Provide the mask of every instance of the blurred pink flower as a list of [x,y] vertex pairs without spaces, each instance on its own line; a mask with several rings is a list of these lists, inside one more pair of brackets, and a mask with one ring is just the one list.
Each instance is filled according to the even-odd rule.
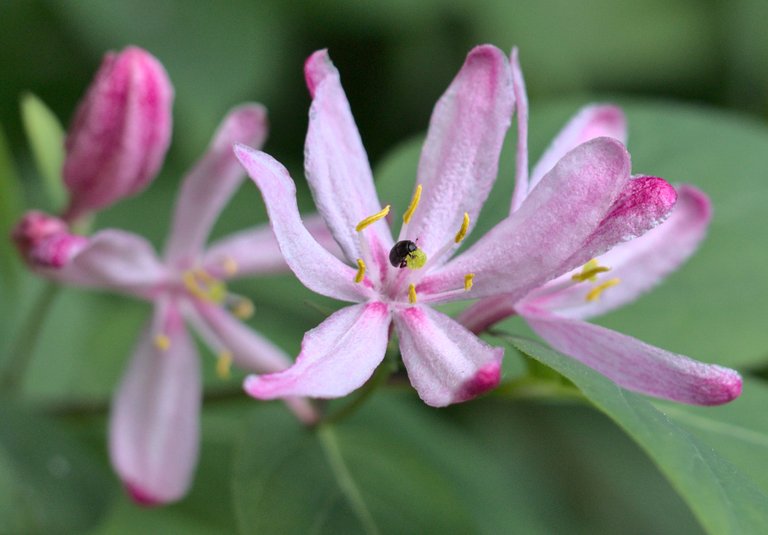
[[[313,99],[305,150],[307,178],[317,205],[348,263],[331,255],[311,237],[299,219],[293,183],[286,170],[268,155],[239,145],[235,152],[262,193],[280,247],[290,268],[307,287],[323,295],[358,304],[341,309],[305,335],[296,364],[283,372],[247,378],[244,388],[260,400],[292,395],[340,397],[363,385],[383,359],[392,321],[398,334],[402,357],[413,385],[425,403],[439,407],[471,398],[498,385],[503,350],[486,344],[454,320],[433,309],[431,305],[462,299],[484,298],[504,293],[518,298],[609,248],[625,236],[640,235],[670,210],[676,197],[673,188],[658,178],[630,179],[630,158],[620,141],[602,137],[581,145],[560,160],[516,211],[456,258],[448,260],[470,230],[495,180],[502,142],[511,121],[515,100],[513,74],[505,54],[488,45],[473,49],[453,82],[436,105],[421,157],[413,200],[405,215],[398,242],[394,241],[384,219],[390,207],[382,209],[374,188],[369,164],[336,71],[324,50],[314,53],[305,64],[305,74]],[[648,187],[640,191],[634,187],[641,182]]]
[[[626,233],[625,225],[633,225],[643,208],[636,205],[636,199],[658,194],[653,185],[657,178],[635,177],[628,183],[633,194],[613,209],[614,220],[623,223],[611,231],[618,245],[596,258],[580,255],[578,262],[570,261],[571,267],[586,262],[580,270],[564,274],[524,295],[505,293],[483,298],[461,314],[459,320],[474,332],[479,332],[510,315],[520,314],[535,331],[554,348],[581,361],[625,388],[658,397],[691,404],[712,405],[731,401],[741,393],[742,382],[738,373],[728,368],[700,363],[682,355],[672,353],[611,330],[581,321],[629,303],[654,286],[686,260],[696,249],[706,232],[711,216],[710,202],[706,195],[692,186],[682,185],[677,188],[677,203],[669,219],[640,237],[627,241],[638,233]],[[607,105],[591,105],[582,110],[559,132],[528,178],[527,161],[527,102],[522,74],[515,49],[512,59],[518,115],[518,164],[510,217],[524,208],[527,195],[535,196],[537,184],[543,184],[545,175],[582,144],[601,136],[607,136],[626,143],[627,133],[624,115],[618,107]],[[656,219],[660,222],[666,214],[662,209]]]

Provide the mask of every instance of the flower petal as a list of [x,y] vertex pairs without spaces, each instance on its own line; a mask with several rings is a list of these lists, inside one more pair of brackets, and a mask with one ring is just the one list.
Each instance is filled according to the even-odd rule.
[[59,269],[44,269],[37,271],[43,276],[58,281],[82,286],[114,290],[140,297],[147,297],[160,285],[167,281],[168,275],[165,267],[159,262],[151,245],[142,237],[119,230],[105,230],[97,233],[88,239],[86,244]]
[[385,258],[393,244],[391,234],[385,221],[380,221],[367,228],[362,236],[368,243],[372,255],[361,250],[359,233],[354,230],[357,224],[365,218],[380,211],[382,207],[376,194],[369,162],[336,69],[330,59],[326,50],[320,50],[310,56],[305,65],[305,77],[313,99],[309,115],[309,123],[305,146],[305,171],[317,208],[349,261],[354,262],[359,258],[379,264],[381,258]]
[[[255,274],[281,273],[287,271],[288,267],[278,245],[272,230],[268,225],[261,225],[225,237],[212,244],[205,252],[202,263],[208,273],[215,277],[222,279],[238,278]],[[338,246],[329,231],[325,223],[319,215],[311,215],[306,218],[304,222],[305,227],[316,240],[327,249],[331,251],[338,251]]]
[[[474,298],[509,293],[514,301],[566,270],[563,263],[577,252],[603,219],[629,179],[630,162],[628,153],[620,142],[609,138],[598,138],[581,145],[563,157],[530,194],[519,210],[498,225],[466,251],[441,268],[427,275],[416,288],[420,294],[432,294],[431,301]],[[438,294],[462,288],[464,278],[467,273],[475,273],[474,284],[469,291],[449,294],[443,299]]]
[[[176,310],[172,306],[165,309],[159,306],[153,324],[144,332],[113,400],[109,431],[109,446],[113,465],[134,499],[144,505],[154,505],[175,501],[183,497],[191,482],[198,455],[199,439],[199,415],[201,400],[201,380],[198,360],[194,344],[186,331]],[[159,349],[154,341],[159,324],[163,326],[162,333],[169,343],[166,350]]]
[[528,176],[528,102],[524,79],[520,65],[518,49],[514,47],[510,59],[511,65],[513,86],[515,98],[515,106],[517,115],[518,137],[517,142],[515,184],[511,202],[510,213],[516,211],[522,203],[527,195],[529,189]]
[[607,377],[624,388],[657,397],[685,403],[700,405],[715,405],[729,402],[740,395],[742,386],[741,376],[733,370],[715,365],[698,362],[687,357],[652,346],[633,338],[605,328],[576,320],[563,319],[549,313],[527,308],[520,311],[534,331],[557,350],[576,359]]
[[621,108],[613,105],[591,105],[583,108],[571,119],[557,135],[533,169],[530,176],[529,191],[533,189],[538,183],[555,165],[563,156],[582,143],[598,137],[609,137],[619,140],[622,144],[626,144],[627,136],[627,127],[625,117]]
[[423,187],[421,200],[409,223],[402,228],[399,239],[416,241],[428,256],[451,242],[461,226],[465,211],[469,214],[471,228],[474,224],[496,178],[499,158],[505,134],[510,125],[514,104],[514,94],[509,63],[504,53],[488,44],[475,48],[470,52],[462,68],[435,107],[419,164],[417,184]]
[[394,313],[394,320],[399,338],[402,357],[412,384],[423,401],[429,405],[439,407],[468,400],[499,385],[503,349],[490,346],[452,319],[428,307],[422,306],[411,306]]
[[[563,317],[585,319],[610,311],[634,300],[640,295],[652,288],[689,258],[697,248],[705,234],[711,218],[711,207],[707,195],[692,186],[684,185],[678,187],[678,201],[669,219],[642,236],[617,246],[597,258],[599,265],[610,267],[610,271],[604,274],[604,278],[618,278],[621,282],[616,286],[602,293],[599,299],[590,302],[586,300],[586,295],[594,285],[582,283],[555,293],[548,291],[548,285],[527,295],[523,302],[552,311]],[[570,280],[571,272],[550,283],[554,285]]]
[[250,376],[246,379],[244,387],[247,393],[258,399],[271,399],[288,396],[306,396],[324,398],[332,398],[344,396],[361,386],[372,374],[383,358],[386,350],[390,314],[386,303],[374,302],[346,307],[334,313],[318,326],[305,334],[301,351],[292,367],[282,372],[260,376]]
[[357,270],[345,265],[317,242],[310,234],[302,223],[297,206],[295,186],[286,169],[269,155],[242,145],[236,145],[235,154],[261,191],[269,214],[271,224],[284,258],[291,269],[305,286],[318,293],[341,300],[357,302],[368,298],[373,295],[371,288],[363,282],[359,284],[354,282]]
[[232,146],[237,143],[246,143],[260,148],[267,134],[267,120],[265,108],[257,104],[247,104],[235,108],[229,112],[214,135],[207,151],[185,178],[178,197],[171,230],[166,248],[166,258],[173,263],[181,263],[180,267],[188,267],[201,252],[209,232],[220,212],[241,183],[245,177],[242,168],[232,154]]

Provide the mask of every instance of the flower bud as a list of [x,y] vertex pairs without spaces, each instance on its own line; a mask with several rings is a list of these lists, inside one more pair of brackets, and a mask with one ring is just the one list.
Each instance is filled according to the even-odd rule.
[[12,232],[12,238],[24,260],[29,264],[36,267],[60,268],[67,264],[71,258],[87,244],[87,237],[70,234],[67,224],[61,219],[36,211],[26,213]]
[[153,179],[162,163],[170,141],[173,89],[163,66],[149,53],[137,47],[129,47],[119,53],[107,53],[86,95],[80,104],[66,138],[66,156],[63,168],[64,182],[70,193],[70,203],[64,217],[68,221],[95,210],[104,208],[143,189]]

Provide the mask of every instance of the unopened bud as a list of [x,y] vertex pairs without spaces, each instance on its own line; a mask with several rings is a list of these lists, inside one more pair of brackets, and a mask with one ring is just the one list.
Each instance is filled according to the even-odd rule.
[[60,219],[40,212],[33,211],[26,214],[16,226],[12,233],[12,238],[24,260],[32,266],[51,268],[60,268],[67,264],[71,258],[87,244],[87,238],[70,233],[66,223]]
[[162,163],[169,144],[172,124],[171,109],[174,92],[165,70],[158,60],[141,48],[129,47],[119,53],[107,53],[87,93],[80,104],[66,138],[66,156],[63,168],[64,182],[70,193],[70,204],[63,218],[70,221],[86,213],[106,207],[125,197],[138,193],[155,177]]

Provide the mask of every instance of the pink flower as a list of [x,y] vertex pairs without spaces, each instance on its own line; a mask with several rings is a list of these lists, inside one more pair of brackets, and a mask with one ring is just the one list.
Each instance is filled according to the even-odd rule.
[[503,349],[491,347],[455,321],[430,306],[459,299],[483,298],[505,293],[520,299],[538,287],[605,251],[626,235],[637,235],[648,229],[673,206],[675,191],[660,178],[630,179],[630,158],[620,141],[601,137],[581,145],[559,160],[515,212],[453,260],[448,260],[472,227],[496,177],[499,153],[512,116],[515,100],[511,69],[505,54],[488,44],[475,48],[434,110],[418,169],[417,184],[396,243],[384,219],[390,207],[382,208],[374,189],[369,164],[336,71],[324,50],[314,53],[305,64],[305,74],[313,99],[305,150],[307,178],[319,210],[346,258],[346,263],[330,254],[312,238],[298,217],[294,184],[283,166],[264,153],[240,145],[234,151],[262,193],[281,250],[290,268],[308,288],[327,296],[357,304],[339,310],[306,334],[296,363],[286,371],[247,378],[244,388],[255,398],[266,399],[290,396],[336,397],[345,395],[365,383],[384,356],[392,322],[398,335],[402,357],[412,384],[426,403],[437,407],[469,399],[498,385]]
[[63,168],[64,182],[71,195],[64,219],[71,221],[88,212],[104,208],[123,198],[138,193],[154,178],[162,163],[170,141],[173,88],[163,67],[151,54],[137,47],[129,47],[119,53],[108,53],[79,107],[66,139],[66,157]]
[[[684,356],[656,348],[631,337],[582,321],[630,302],[654,286],[686,260],[696,249],[704,236],[711,216],[710,204],[706,195],[692,186],[682,185],[677,189],[678,201],[668,220],[644,235],[616,246],[586,263],[582,268],[562,275],[522,296],[508,293],[485,297],[461,314],[460,321],[476,333],[511,315],[520,314],[536,332],[554,348],[581,361],[625,388],[658,397],[691,404],[711,405],[729,402],[741,394],[742,380],[737,372],[723,367],[701,363]],[[517,98],[519,138],[517,175],[511,214],[523,209],[529,191],[534,195],[536,185],[544,181],[546,173],[581,144],[600,136],[608,136],[626,142],[626,122],[620,109],[610,105],[589,106],[580,111],[561,131],[527,178],[527,108],[524,85],[515,50],[513,52],[513,68]],[[637,210],[634,199],[644,195],[657,195],[652,191],[646,191],[654,179],[639,177],[629,181],[636,191],[631,200],[620,205],[621,218],[631,224]],[[620,226],[614,232],[621,242],[623,230]],[[583,262],[591,257],[581,255]]]
[[[243,105],[230,112],[216,133],[207,152],[187,176],[182,185],[164,255],[159,259],[148,242],[139,236],[118,230],[103,230],[88,238],[69,234],[64,222],[32,212],[17,228],[17,241],[43,276],[66,283],[95,288],[108,289],[153,302],[154,314],[141,336],[123,380],[114,397],[109,432],[109,446],[113,464],[133,498],[140,503],[150,505],[175,501],[184,495],[190,484],[199,451],[199,411],[202,398],[200,368],[196,348],[184,324],[188,322],[218,357],[217,370],[226,375],[230,362],[249,370],[265,372],[282,370],[291,362],[283,351],[236,319],[248,316],[253,306],[248,299],[229,293],[224,282],[234,277],[285,270],[285,264],[270,229],[264,225],[224,238],[204,250],[206,238],[220,211],[245,177],[231,150],[234,143],[245,142],[261,146],[267,131],[266,113],[260,105]],[[316,416],[305,400],[287,400],[299,417],[309,422]],[[322,234],[323,228],[318,220],[317,233]]]

